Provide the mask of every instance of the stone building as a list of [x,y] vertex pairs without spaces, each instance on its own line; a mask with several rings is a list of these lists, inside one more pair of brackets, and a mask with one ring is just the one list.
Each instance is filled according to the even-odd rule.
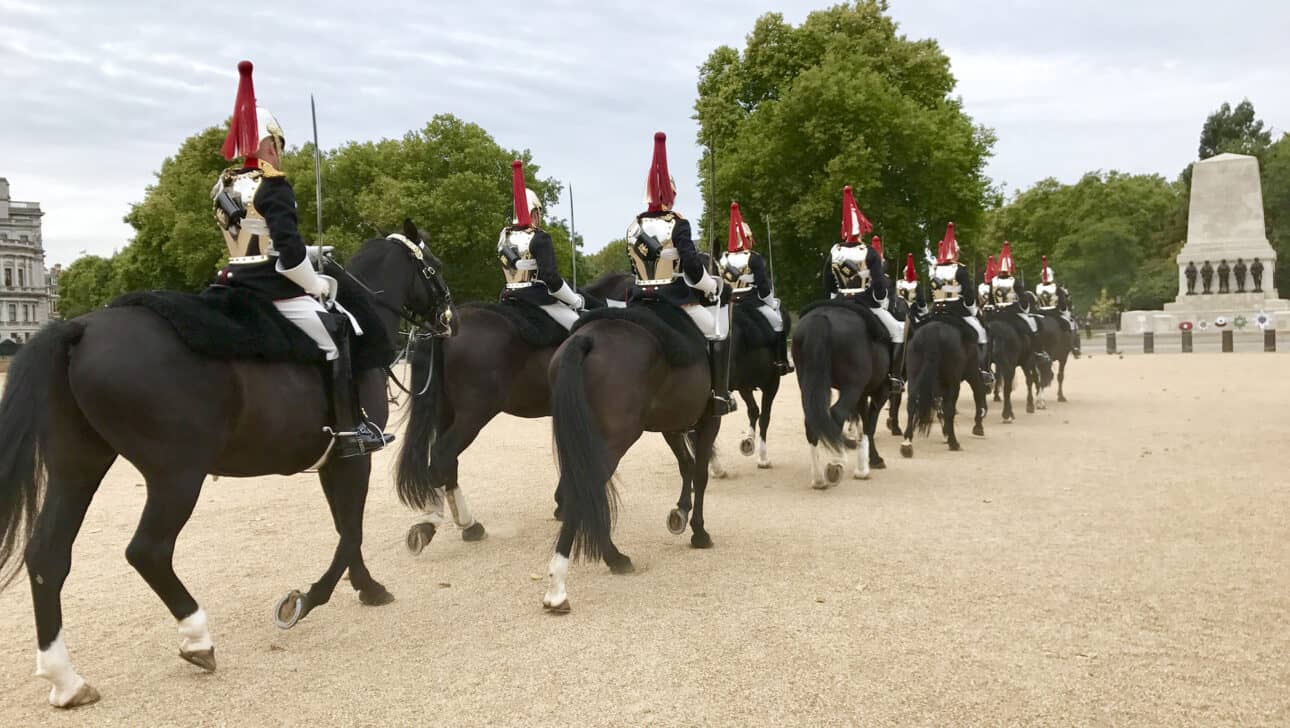
[[0,176],[0,342],[7,341],[25,342],[45,323],[50,320],[52,313],[41,235],[41,218],[43,214],[38,203],[11,200],[8,181]]

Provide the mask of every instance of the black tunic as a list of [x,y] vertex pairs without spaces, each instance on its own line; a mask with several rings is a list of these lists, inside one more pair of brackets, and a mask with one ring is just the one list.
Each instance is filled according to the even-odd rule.
[[266,176],[261,179],[253,204],[266,221],[277,257],[261,263],[228,265],[219,275],[220,282],[230,286],[246,288],[273,300],[280,300],[307,295],[301,287],[276,270],[277,262],[285,269],[293,268],[305,260],[307,253],[305,244],[299,233],[295,196],[290,184],[284,176]]
[[[888,285],[884,271],[881,257],[874,248],[868,247],[865,259],[866,268],[870,273],[870,285],[862,292],[853,296],[855,300],[872,308],[880,307],[880,302],[888,296]],[[830,252],[825,255],[822,279],[823,286],[826,296],[830,296],[838,292],[838,283],[832,269],[833,260]]]
[[[545,230],[537,229],[529,245],[529,252],[537,264],[537,282],[523,288],[505,289],[504,297],[514,299],[541,306],[550,304],[555,301],[552,294],[561,289],[565,282],[558,269],[553,242],[549,234]],[[517,230],[522,228],[508,228],[508,230]]]

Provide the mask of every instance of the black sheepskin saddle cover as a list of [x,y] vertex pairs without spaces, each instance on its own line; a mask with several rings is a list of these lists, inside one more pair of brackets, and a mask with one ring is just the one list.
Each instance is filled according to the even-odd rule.
[[[200,356],[223,360],[254,360],[267,362],[321,365],[325,360],[322,352],[310,337],[284,317],[268,299],[242,288],[213,286],[198,294],[159,290],[126,294],[111,302],[110,307],[136,306],[146,308],[170,323],[186,346]],[[357,319],[365,334],[352,340],[352,367],[355,372],[388,366],[395,356],[393,346],[377,315],[370,295],[351,282],[342,279],[338,301]]]
[[814,310],[827,307],[835,307],[850,311],[858,315],[865,321],[866,327],[871,339],[876,342],[887,344],[891,343],[891,336],[885,325],[880,321],[870,307],[843,297],[826,299],[813,302],[804,307],[799,314],[799,319]]
[[[734,306],[734,325],[739,346],[746,349],[773,348],[776,344],[776,334],[766,317],[759,312],[760,302],[752,303],[739,303]],[[788,330],[788,319],[787,312],[783,312],[785,319],[785,329]]]
[[949,313],[938,313],[931,316],[927,321],[929,322],[934,321],[943,323],[949,325],[957,330],[967,343],[974,344],[978,343],[978,334],[965,319],[961,316]]
[[623,320],[636,324],[645,329],[656,339],[670,366],[674,368],[688,367],[707,360],[707,339],[690,317],[678,306],[660,300],[638,299],[625,308],[607,308],[591,311],[583,315],[573,327],[574,332],[591,322],[602,320]]
[[536,349],[557,347],[568,337],[569,332],[538,306],[518,299],[508,299],[499,303],[473,302],[463,304],[460,308],[472,308],[490,311],[507,320],[516,330],[527,345]]

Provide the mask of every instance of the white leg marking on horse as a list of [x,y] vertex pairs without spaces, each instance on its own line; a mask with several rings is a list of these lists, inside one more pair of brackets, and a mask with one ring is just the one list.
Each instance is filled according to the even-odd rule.
[[67,706],[85,683],[84,679],[75,672],[61,631],[47,649],[38,651],[37,660],[36,675],[49,681],[52,685],[48,702],[57,707]]
[[462,529],[468,528],[474,525],[475,521],[471,513],[463,492],[459,488],[451,490],[446,490],[447,500],[455,522]]
[[556,553],[549,564],[550,588],[543,598],[543,606],[550,608],[561,607],[567,600],[566,581],[569,568],[569,558]]
[[718,478],[726,478],[727,472],[720,459],[717,445],[714,443],[712,447],[709,462],[709,470],[712,476]]
[[870,475],[869,450],[870,446],[869,436],[862,434],[859,439],[859,446],[856,452],[857,460],[854,476],[857,479],[868,479]]
[[423,516],[425,521],[437,527],[445,522],[444,503],[446,499],[446,489],[442,487],[436,489],[438,497],[437,502],[433,503],[426,511],[425,509]]
[[811,468],[812,484],[817,485],[824,483],[824,477],[823,470],[820,459],[820,454],[821,444],[817,443],[815,446],[811,447]]
[[756,439],[760,466],[769,467],[771,464],[768,454],[768,447],[765,439],[758,435]]
[[180,646],[181,652],[188,653],[210,649],[214,647],[208,630],[207,615],[201,607],[191,615],[178,622],[178,630],[180,637]]

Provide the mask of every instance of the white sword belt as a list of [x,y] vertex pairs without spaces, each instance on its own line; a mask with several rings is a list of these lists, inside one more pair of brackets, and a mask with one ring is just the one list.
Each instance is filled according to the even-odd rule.
[[277,256],[263,255],[257,255],[253,256],[232,257],[228,261],[230,265],[238,265],[255,264],[267,262]]
[[530,282],[508,283],[506,284],[506,288],[512,290],[527,288],[541,283],[541,281],[528,281]]

